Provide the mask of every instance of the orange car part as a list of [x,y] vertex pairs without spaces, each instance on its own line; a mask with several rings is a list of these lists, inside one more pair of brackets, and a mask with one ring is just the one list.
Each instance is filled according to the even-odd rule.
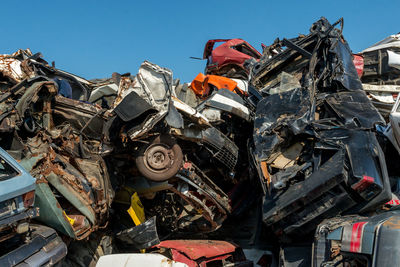
[[196,95],[202,98],[204,98],[208,96],[211,92],[211,85],[218,89],[227,89],[231,91],[236,93],[245,94],[243,91],[238,88],[237,87],[237,82],[234,81],[228,78],[222,76],[212,75],[205,75],[201,73],[199,73],[192,82],[190,86]]

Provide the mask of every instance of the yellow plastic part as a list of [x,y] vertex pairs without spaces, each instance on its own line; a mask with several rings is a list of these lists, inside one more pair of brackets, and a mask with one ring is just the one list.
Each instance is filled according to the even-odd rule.
[[64,210],[63,212],[65,216],[68,220],[68,221],[71,225],[72,227],[74,225],[75,219],[70,218],[65,212]]
[[138,224],[139,225],[145,221],[145,217],[144,208],[141,202],[137,193],[135,192],[131,197],[131,205],[130,207],[127,211],[130,216],[137,227]]

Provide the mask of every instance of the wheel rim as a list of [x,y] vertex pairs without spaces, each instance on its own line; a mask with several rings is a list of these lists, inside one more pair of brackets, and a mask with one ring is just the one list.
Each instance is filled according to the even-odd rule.
[[153,172],[160,173],[164,172],[170,169],[174,162],[174,155],[175,157],[173,150],[167,146],[163,144],[153,144],[147,148],[144,154],[144,163],[147,168]]

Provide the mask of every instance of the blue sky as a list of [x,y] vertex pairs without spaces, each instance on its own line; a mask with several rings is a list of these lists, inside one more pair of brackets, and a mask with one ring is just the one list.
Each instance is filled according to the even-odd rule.
[[129,72],[135,75],[141,62],[147,60],[173,70],[174,77],[189,82],[200,72],[204,71],[205,61],[189,59],[192,56],[201,58],[205,42],[209,39],[220,38],[243,38],[261,51],[260,43],[268,45],[276,38],[294,37],[301,33],[307,33],[312,23],[323,15],[333,22],[344,16],[344,35],[353,51],[357,52],[390,35],[400,31],[400,23],[399,18],[400,0],[382,1],[266,1],[217,1],[155,1],[151,0],[143,1],[16,1],[3,0],[1,4],[0,54],[12,53],[20,48],[29,48],[34,52],[42,52],[46,60],[56,62],[56,67],[76,74],[88,79],[110,77],[113,71],[122,73]]

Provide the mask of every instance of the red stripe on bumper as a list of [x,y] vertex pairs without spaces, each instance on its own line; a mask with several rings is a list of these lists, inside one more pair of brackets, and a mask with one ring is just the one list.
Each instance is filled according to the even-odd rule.
[[350,251],[353,252],[361,252],[361,244],[363,231],[364,227],[367,222],[360,222],[353,224],[352,231],[352,233],[350,245]]

